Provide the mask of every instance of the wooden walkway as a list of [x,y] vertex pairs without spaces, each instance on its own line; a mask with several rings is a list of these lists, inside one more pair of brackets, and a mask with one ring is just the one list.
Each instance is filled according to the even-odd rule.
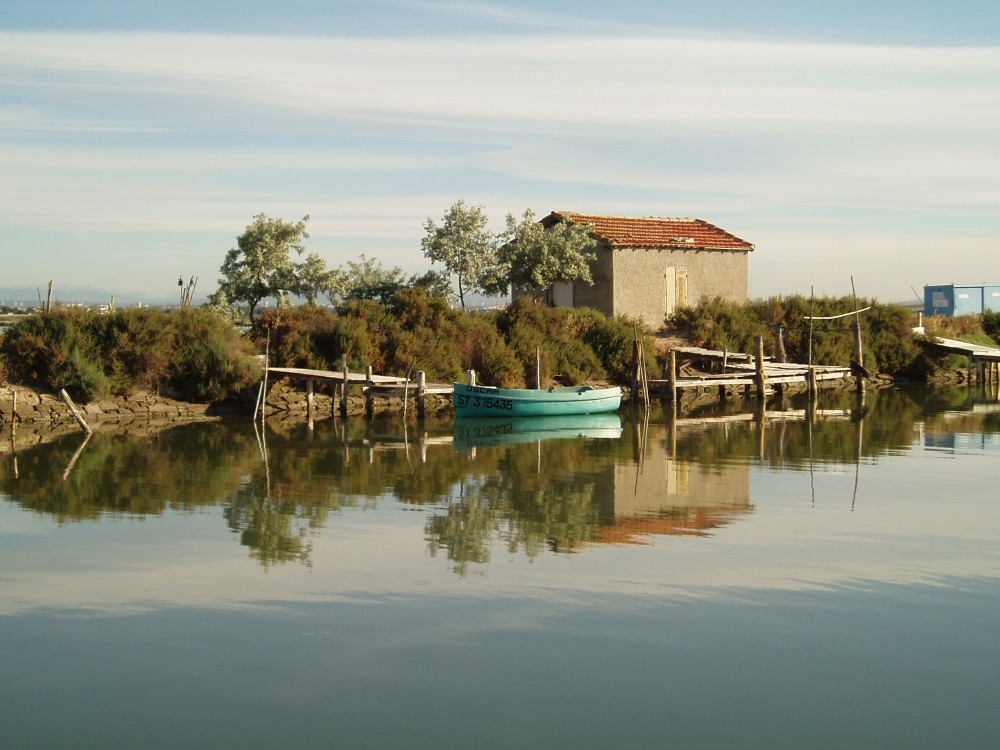
[[[860,391],[863,369],[838,366],[779,363],[763,355],[763,340],[758,336],[756,354],[752,355],[687,347],[672,348],[668,353],[666,379],[646,381],[650,390],[670,391],[674,403],[683,390],[690,389],[718,388],[720,399],[726,398],[729,389],[743,388],[747,392],[755,390],[758,398],[763,399],[776,388],[792,384],[803,384],[812,392],[816,391],[820,382],[841,380],[851,377],[857,378]],[[721,365],[722,372],[718,373],[678,376],[677,361],[679,355],[688,359],[700,359]]]
[[365,399],[366,413],[371,414],[374,408],[374,398],[414,398],[419,416],[424,414],[426,396],[451,395],[453,391],[453,384],[443,384],[427,383],[424,372],[418,371],[413,379],[402,377],[377,375],[372,372],[372,366],[367,366],[365,374],[349,372],[345,363],[341,371],[318,370],[303,368],[271,367],[267,369],[267,376],[289,377],[306,383],[307,412],[311,421],[314,408],[314,387],[317,382],[331,383],[340,393],[339,405],[341,415],[347,417],[348,391],[349,385],[360,385]]

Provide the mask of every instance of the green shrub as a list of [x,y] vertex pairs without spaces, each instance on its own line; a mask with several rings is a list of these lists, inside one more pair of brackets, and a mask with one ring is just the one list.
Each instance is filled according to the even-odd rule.
[[982,328],[985,334],[990,337],[992,341],[996,344],[1000,343],[1000,311],[984,311],[982,318]]
[[252,359],[250,345],[225,321],[211,313],[201,310],[184,309],[173,313],[171,317],[175,356],[170,370],[169,385],[177,396],[183,399],[201,402],[219,401],[244,391],[260,377],[260,366]]
[[781,329],[786,359],[793,362],[838,365],[846,365],[854,358],[854,344],[851,329],[854,316],[841,317],[831,320],[815,320],[815,318],[841,316],[866,307],[871,307],[859,315],[865,364],[869,370],[886,372],[895,375],[916,375],[926,368],[925,356],[912,330],[915,321],[911,312],[898,305],[883,305],[874,300],[824,297],[810,299],[799,294],[786,297],[774,297],[743,303],[726,302],[720,299],[703,299],[696,307],[680,309],[667,320],[668,332],[710,349],[752,353],[756,346],[756,336],[763,336],[766,355],[776,356],[776,331]]
[[12,327],[0,343],[11,382],[37,385],[50,390],[65,388],[72,398],[85,402],[102,399],[112,395],[128,395],[139,389],[170,392],[182,398],[201,401],[222,399],[238,392],[253,382],[259,371],[249,356],[251,352],[231,324],[204,310],[183,310],[172,313],[153,310],[126,310],[103,315],[96,312],[59,307],[54,311],[27,316]]

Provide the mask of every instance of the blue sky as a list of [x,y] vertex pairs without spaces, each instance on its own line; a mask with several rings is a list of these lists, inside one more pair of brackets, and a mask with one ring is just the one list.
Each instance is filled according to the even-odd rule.
[[222,258],[254,214],[310,219],[307,247],[335,267],[364,254],[415,273],[430,267],[419,250],[425,219],[439,217],[457,199],[484,206],[498,231],[506,214],[558,210],[641,216],[697,216],[756,244],[749,270],[751,296],[787,293],[848,294],[853,276],[858,293],[888,301],[910,299],[925,283],[1000,281],[1000,3],[990,2],[643,2],[312,1],[215,3],[39,2],[6,9],[0,22],[0,287],[90,286],[127,298],[173,298],[178,276],[199,276],[198,292],[214,291]]

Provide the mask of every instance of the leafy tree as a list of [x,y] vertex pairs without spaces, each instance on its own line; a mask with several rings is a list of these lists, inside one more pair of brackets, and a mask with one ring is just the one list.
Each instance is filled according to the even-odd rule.
[[424,255],[434,263],[442,263],[449,274],[454,274],[457,278],[458,296],[462,309],[466,309],[465,298],[467,294],[474,292],[492,293],[496,287],[496,259],[495,237],[487,228],[488,218],[482,206],[467,208],[463,200],[459,199],[443,216],[440,227],[430,217],[424,224],[426,235],[421,242]]
[[348,261],[340,291],[342,299],[373,299],[385,304],[389,302],[394,294],[405,286],[405,274],[400,267],[385,268],[380,261],[361,254],[359,262]]
[[519,222],[511,213],[506,216],[506,230],[501,237],[501,244],[498,250],[499,272],[501,279],[500,291],[506,293],[508,286],[520,289],[546,289],[556,282],[579,280],[593,284],[590,266],[593,255],[593,243],[589,225],[579,225],[564,221],[547,228],[535,219],[535,214],[528,208]]
[[325,261],[315,253],[310,253],[301,264],[295,266],[295,293],[304,298],[310,304],[315,304],[318,297],[322,294],[330,295],[343,284],[344,273],[339,269],[328,270]]
[[237,239],[237,247],[229,250],[220,269],[219,292],[218,298],[224,297],[230,302],[247,302],[251,321],[259,302],[268,297],[273,297],[281,304],[287,301],[287,293],[297,291],[300,287],[296,267],[291,256],[293,249],[299,256],[304,251],[303,240],[309,236],[305,227],[308,216],[293,224],[280,219],[272,219],[262,213],[257,215]]
[[449,298],[451,292],[451,285],[449,277],[447,273],[434,270],[430,270],[422,274],[415,274],[410,277],[406,286],[409,288],[420,288],[424,290],[427,296],[432,298],[437,297]]

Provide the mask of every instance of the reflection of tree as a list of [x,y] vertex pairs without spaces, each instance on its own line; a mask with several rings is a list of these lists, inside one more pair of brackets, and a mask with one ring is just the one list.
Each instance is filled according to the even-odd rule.
[[312,550],[312,543],[306,538],[307,528],[301,525],[293,526],[293,520],[298,520],[295,504],[276,502],[267,496],[266,489],[256,481],[250,481],[243,484],[226,506],[224,514],[230,529],[240,534],[240,543],[249,548],[251,557],[258,560],[265,568],[276,563],[296,561],[311,565],[309,557]]
[[[487,563],[492,543],[502,543],[510,554],[522,552],[532,559],[546,549],[567,553],[593,538],[598,516],[594,499],[595,473],[614,459],[612,451],[604,451],[602,460],[585,450],[583,441],[570,440],[543,444],[513,444],[482,453],[500,457],[498,471],[462,482],[458,499],[450,503],[443,514],[436,513],[427,518],[425,533],[431,555],[443,549],[459,574],[467,574],[470,563]],[[543,469],[539,470],[539,450],[544,450]],[[617,444],[607,440],[609,446]]]
[[[495,549],[533,558],[547,551],[568,552],[601,538],[602,528],[616,524],[615,488],[609,467],[652,462],[654,449],[705,474],[723,474],[727,463],[763,460],[773,466],[807,467],[810,461],[849,464],[909,449],[918,420],[941,430],[1000,432],[1000,415],[968,412],[958,423],[951,415],[946,423],[928,413],[934,408],[953,408],[967,396],[935,392],[933,403],[911,391],[880,391],[869,394],[863,436],[855,419],[820,419],[814,424],[768,420],[763,430],[753,421],[733,423],[722,429],[672,426],[669,414],[655,412],[642,441],[630,440],[626,413],[626,437],[620,440],[557,440],[489,446],[471,455],[446,445],[428,447],[423,461],[415,441],[404,449],[398,415],[382,422],[319,420],[310,432],[303,422],[267,424],[268,466],[264,465],[256,436],[246,420],[181,425],[155,432],[119,434],[98,430],[72,463],[83,437],[71,433],[50,443],[17,450],[17,475],[9,454],[0,459],[0,492],[25,509],[65,522],[111,517],[137,517],[219,506],[226,523],[261,566],[293,562],[310,564],[311,534],[334,522],[337,514],[354,507],[375,508],[384,497],[428,508],[423,532],[431,553],[445,556],[460,574],[487,562]],[[451,435],[452,420],[436,425],[430,418],[421,430]],[[823,408],[853,408],[853,394],[844,394],[843,403],[824,397]]]
[[55,517],[60,522],[94,519],[103,516],[139,516],[162,513],[167,510],[184,511],[218,502],[254,462],[254,454],[249,452],[253,438],[220,423],[178,426],[152,434],[139,435],[95,433],[63,479],[63,474],[70,464],[82,438],[77,435],[68,435],[52,443],[18,452],[18,476],[0,472],[0,491],[8,494],[24,508]]

